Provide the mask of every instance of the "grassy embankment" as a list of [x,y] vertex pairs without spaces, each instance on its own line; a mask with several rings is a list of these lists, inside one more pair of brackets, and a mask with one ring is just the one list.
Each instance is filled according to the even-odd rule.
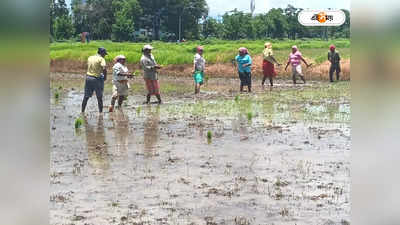
[[[256,63],[254,67],[259,67],[261,64],[261,54],[263,50],[265,41],[263,40],[252,41],[248,40],[236,41],[228,41],[216,40],[214,41],[205,41],[189,42],[178,44],[174,43],[154,42],[152,44],[155,48],[153,53],[158,63],[167,66],[163,73],[168,74],[180,75],[178,73],[187,73],[187,65],[192,63],[194,53],[197,45],[203,45],[205,49],[204,55],[208,63],[218,65],[218,68],[209,67],[209,74],[213,75],[217,74],[221,75],[233,72],[227,67],[222,69],[220,64],[231,67],[230,63],[237,53],[237,49],[243,46],[249,49],[251,55]],[[83,44],[75,42],[54,43],[50,44],[50,58],[52,62],[52,71],[63,72],[76,72],[85,70],[86,62],[87,58],[95,53],[98,47],[103,46],[108,50],[109,55],[106,59],[109,63],[117,55],[122,54],[126,56],[131,69],[136,69],[141,56],[141,49],[144,43],[116,43],[109,41],[94,41],[89,44]],[[292,45],[297,45],[305,58],[317,65],[324,64],[327,57],[327,52],[330,44],[335,44],[341,53],[343,61],[349,61],[350,55],[350,40],[346,39],[338,39],[330,41],[312,40],[303,41],[299,40],[293,41],[278,41],[270,40],[273,44],[274,53],[278,61],[285,64]],[[260,73],[260,70],[255,70],[255,74]]]

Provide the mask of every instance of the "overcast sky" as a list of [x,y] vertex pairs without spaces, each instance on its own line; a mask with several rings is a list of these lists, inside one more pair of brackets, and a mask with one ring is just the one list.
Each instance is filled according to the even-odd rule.
[[[256,10],[255,8],[255,13],[264,13],[272,8],[285,8],[289,4],[290,4],[298,8],[311,9],[325,9],[329,8],[340,9],[350,9],[350,0],[337,0],[333,1],[325,0],[255,0]],[[214,17],[218,15],[223,15],[225,12],[230,11],[236,8],[241,11],[250,11],[250,0],[207,0],[208,5],[210,10],[209,13],[210,16]],[[66,0],[68,4],[72,0]]]

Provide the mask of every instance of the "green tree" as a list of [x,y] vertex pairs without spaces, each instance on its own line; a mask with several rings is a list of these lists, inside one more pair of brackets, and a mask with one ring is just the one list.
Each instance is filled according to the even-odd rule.
[[88,5],[81,0],[72,0],[71,5],[72,15],[73,19],[73,23],[75,30],[77,33],[81,33],[86,31],[90,31],[88,21]]
[[254,38],[254,31],[252,22],[252,18],[251,14],[247,13],[244,13],[235,9],[235,10],[228,12],[223,15],[224,33],[224,38],[231,40],[235,40],[247,38]]
[[200,28],[199,19],[207,17],[208,13],[208,6],[205,0],[170,0],[167,5],[166,10],[165,19],[164,17],[165,24],[164,24],[167,31],[175,34],[176,37],[179,37],[179,25],[181,21],[181,38],[195,39],[199,39],[201,30]]
[[267,19],[266,14],[262,14],[255,16],[253,19],[253,23],[254,35],[256,39],[262,39],[266,37],[268,33],[269,24]]
[[50,35],[55,36],[54,29],[55,24],[55,20],[60,17],[64,17],[69,16],[69,11],[66,4],[65,0],[50,0],[49,5],[49,14],[50,22],[49,20],[50,30]]
[[298,18],[298,13],[302,10],[297,8],[289,4],[285,9],[284,11],[286,18],[286,19],[288,26],[287,25],[288,32],[287,34],[289,39],[291,39],[295,40],[297,35],[301,29],[301,25],[298,21],[297,16]]
[[112,39],[118,41],[124,41],[133,40],[133,34],[135,29],[134,26],[134,21],[141,13],[141,9],[139,4],[137,0],[124,0],[122,1],[115,1],[113,4],[113,9],[115,12],[114,14],[115,18],[115,22],[112,26]]
[[56,39],[57,40],[63,40],[72,38],[75,32],[74,27],[72,23],[72,20],[70,16],[66,15],[67,16],[56,17],[54,21],[54,26],[53,30],[54,32],[54,36]]
[[282,9],[278,8],[277,9],[273,8],[266,15],[268,23],[271,26],[268,26],[268,36],[274,38],[284,38],[288,30],[288,25],[287,18],[286,18]]
[[218,22],[216,19],[209,17],[204,22],[204,27],[203,34],[204,38],[214,37],[215,38],[222,38],[223,36],[223,28],[224,30],[223,24]]

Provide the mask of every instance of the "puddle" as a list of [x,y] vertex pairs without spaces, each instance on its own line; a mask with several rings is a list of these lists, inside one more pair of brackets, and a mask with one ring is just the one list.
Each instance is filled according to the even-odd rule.
[[[275,92],[261,92],[250,95],[244,93],[235,101],[236,92],[228,96],[208,89],[198,97],[194,99],[189,92],[182,98],[177,98],[174,93],[164,93],[165,105],[141,105],[144,96],[137,93],[129,96],[126,107],[99,117],[95,99],[89,99],[87,114],[80,129],[74,129],[74,121],[79,115],[82,93],[81,89],[72,91],[64,82],[64,88],[58,100],[51,99],[51,163],[50,224],[244,224],[323,224],[330,221],[334,224],[350,221],[350,106],[346,97],[313,98],[312,104],[306,99],[298,99],[298,90],[279,89]],[[104,102],[108,103],[111,97],[106,94]],[[59,80],[52,85],[58,87],[63,80]],[[211,133],[211,142],[207,137]],[[316,83],[316,87],[323,85]]]

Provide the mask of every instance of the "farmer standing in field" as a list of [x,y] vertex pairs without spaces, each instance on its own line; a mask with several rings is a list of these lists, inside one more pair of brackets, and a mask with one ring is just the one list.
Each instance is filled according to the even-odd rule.
[[251,70],[252,60],[247,49],[243,47],[242,47],[240,48],[239,49],[239,53],[235,58],[236,61],[238,65],[238,70],[240,81],[240,92],[243,92],[243,87],[246,86],[248,87],[248,92],[251,92]]
[[302,72],[301,61],[302,61],[306,64],[307,68],[311,66],[313,64],[308,64],[302,56],[301,52],[298,49],[296,45],[295,45],[293,46],[292,47],[292,51],[289,56],[287,64],[285,68],[285,71],[287,71],[287,67],[288,67],[290,63],[292,66],[292,73],[293,83],[296,84],[296,75],[299,75],[303,82],[306,83],[304,76]]
[[98,100],[98,108],[100,113],[104,112],[103,111],[103,98],[104,82],[107,78],[107,74],[105,57],[107,53],[106,49],[102,47],[98,49],[98,54],[88,58],[88,68],[86,76],[84,96],[82,103],[82,113],[84,113],[86,108],[87,103],[89,99],[93,94],[93,92],[96,92],[97,102]]
[[330,47],[330,51],[328,53],[328,60],[330,61],[331,65],[329,70],[329,74],[330,82],[333,82],[333,73],[336,72],[336,77],[337,81],[339,81],[339,77],[341,70],[340,65],[340,61],[341,59],[338,51],[336,51],[336,49],[335,45],[332,44]]
[[199,94],[201,85],[203,85],[204,79],[205,60],[203,57],[203,53],[204,49],[202,46],[198,46],[197,48],[197,52],[194,57],[194,66],[193,71],[192,71],[195,84],[195,94]]
[[263,52],[263,72],[264,76],[262,82],[262,86],[264,89],[266,79],[269,78],[270,84],[272,88],[273,85],[273,78],[276,77],[276,73],[274,65],[274,63],[280,66],[281,64],[277,62],[277,61],[273,56],[272,44],[270,42],[266,42],[264,47],[265,47],[264,51]]
[[157,69],[161,69],[161,66],[158,65],[155,60],[153,55],[151,53],[153,47],[149,45],[145,45],[142,50],[143,54],[140,61],[140,64],[144,72],[143,77],[144,75],[144,80],[148,91],[147,98],[145,103],[148,104],[150,103],[151,95],[155,95],[156,96],[158,100],[158,104],[161,104],[162,102],[160,94],[160,88],[158,80],[158,76]]
[[111,101],[111,105],[109,108],[109,112],[113,112],[114,110],[114,106],[117,99],[118,99],[118,108],[121,108],[123,102],[128,95],[129,93],[129,87],[128,78],[129,78],[133,77],[131,73],[129,73],[128,68],[125,66],[126,58],[124,55],[119,55],[114,59],[116,63],[113,67],[113,81],[112,79],[113,87],[113,93]]

